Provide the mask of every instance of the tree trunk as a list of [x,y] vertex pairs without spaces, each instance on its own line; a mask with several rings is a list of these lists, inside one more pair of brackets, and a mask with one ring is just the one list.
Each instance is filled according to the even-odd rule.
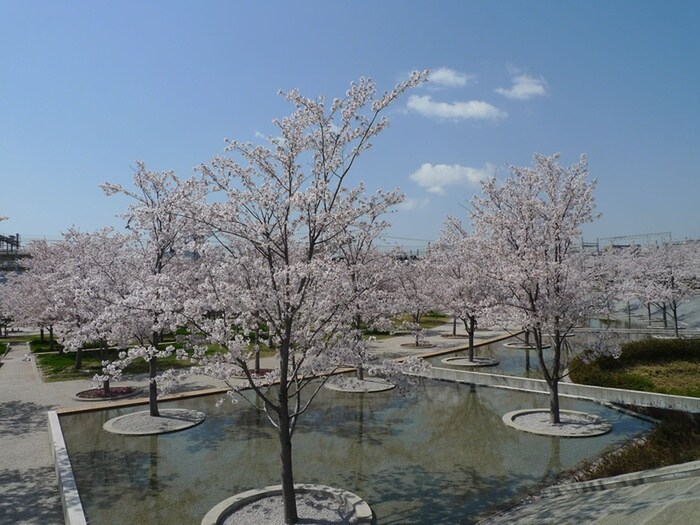
[[83,351],[82,347],[79,347],[76,351],[76,355],[75,364],[74,366],[75,370],[80,370],[82,367],[82,363]]
[[[157,357],[154,355],[149,361],[149,405],[150,415],[153,417],[160,417],[157,401],[157,385],[156,381],[157,371]],[[152,345],[156,350],[159,340],[159,333],[154,331],[152,334]]]
[[455,336],[457,335],[457,331],[456,333],[457,327],[457,316],[453,317],[453,324],[452,335]]
[[472,362],[474,361],[474,339],[476,324],[475,317],[471,316],[464,320],[465,328],[468,334],[469,346],[469,361]]
[[40,327],[40,342],[43,343],[45,342],[45,337],[44,328],[42,327]]
[[651,314],[651,303],[647,303],[647,308],[649,325],[651,326],[652,319]]
[[551,423],[556,424],[560,424],[560,411],[558,389],[558,379],[554,378],[553,377],[554,381],[548,383],[550,391],[550,419]]
[[630,301],[627,302],[628,318],[628,328],[631,328],[631,305]]
[[556,424],[560,424],[560,414],[558,388],[559,376],[559,369],[561,357],[561,349],[562,337],[560,336],[559,329],[555,330],[554,341],[554,355],[551,370],[547,367],[544,357],[543,350],[543,342],[542,331],[538,328],[533,331],[539,364],[549,389],[550,395],[550,422]]
[[670,304],[674,323],[674,333],[676,338],[680,337],[679,336],[678,316],[677,311],[677,303],[674,299]]
[[667,307],[666,303],[662,303],[661,307],[662,311],[664,327],[664,329],[667,329],[668,327],[667,308]]
[[153,356],[149,362],[149,405],[150,415],[153,417],[159,417],[159,411],[157,401],[157,384],[155,379],[157,374],[157,357]]
[[[56,346],[53,331],[53,325],[49,325],[49,349],[50,351],[54,351]],[[63,347],[60,347],[58,350],[59,355],[63,354]]]
[[[106,398],[110,397],[110,384],[109,375],[108,377],[103,383],[103,396]],[[103,362],[106,360],[106,355],[107,345],[106,341],[102,341],[100,345],[100,361]]]
[[279,425],[278,430],[280,446],[281,478],[284,509],[285,523],[289,525],[294,524],[298,522],[298,517],[294,485],[292,457],[292,445],[289,416],[288,395],[286,381],[280,384],[279,403]]
[[529,377],[530,367],[531,369],[530,358],[530,350],[529,348],[525,348],[525,365],[526,377]]

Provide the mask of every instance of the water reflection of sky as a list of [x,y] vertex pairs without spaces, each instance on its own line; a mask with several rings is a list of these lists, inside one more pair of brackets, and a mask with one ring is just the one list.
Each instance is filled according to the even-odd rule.
[[[614,426],[613,434],[588,439],[559,439],[525,434],[502,424],[501,415],[516,408],[547,407],[547,396],[424,380],[405,398],[394,391],[372,395],[346,394],[324,390],[301,422],[294,439],[295,481],[335,485],[363,496],[376,512],[378,525],[473,523],[565,469],[647,429],[649,424],[593,403],[562,399],[563,408],[583,410],[605,416]],[[207,397],[166,404],[197,409],[208,414],[204,423],[187,431],[159,436],[131,437],[110,434],[101,429],[105,421],[135,408],[60,417],[83,504],[92,525],[135,523],[164,524],[198,524],[205,513],[219,501],[244,490],[279,483],[278,448],[275,431],[248,403],[215,405],[216,398]]]

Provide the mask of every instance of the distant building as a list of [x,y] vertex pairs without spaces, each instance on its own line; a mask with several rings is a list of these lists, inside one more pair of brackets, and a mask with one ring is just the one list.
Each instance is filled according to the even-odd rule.
[[20,237],[19,233],[14,235],[0,235],[0,283],[6,282],[6,273],[11,272],[17,272],[23,270],[21,260],[29,255],[21,251]]

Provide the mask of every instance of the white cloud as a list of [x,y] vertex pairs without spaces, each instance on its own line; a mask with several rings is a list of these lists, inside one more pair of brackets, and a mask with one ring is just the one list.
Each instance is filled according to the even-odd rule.
[[547,94],[547,84],[543,78],[536,78],[526,74],[518,74],[512,78],[512,86],[509,88],[499,88],[494,91],[510,99],[523,100],[529,99],[538,96],[543,96]]
[[481,180],[494,176],[495,168],[492,164],[487,164],[482,168],[475,168],[456,165],[436,164],[424,163],[418,170],[411,174],[409,178],[420,186],[426,188],[429,192],[444,195],[446,186],[467,185],[473,185],[478,184]]
[[474,75],[470,75],[447,68],[443,67],[430,72],[429,77],[429,82],[432,84],[448,87],[464,87],[474,79]]
[[426,95],[422,96],[414,95],[408,98],[407,107],[427,117],[461,120],[471,119],[478,120],[497,120],[507,117],[507,113],[486,102],[480,101],[452,102],[450,103],[433,101],[431,96]]
[[418,199],[407,197],[400,203],[396,207],[397,209],[403,211],[411,211],[426,208],[430,202],[429,198]]

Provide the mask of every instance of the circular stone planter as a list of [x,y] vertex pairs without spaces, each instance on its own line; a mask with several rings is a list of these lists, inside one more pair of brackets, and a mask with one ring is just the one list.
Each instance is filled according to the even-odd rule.
[[[531,344],[527,344],[523,342],[513,342],[509,343],[503,343],[503,346],[509,348],[513,349],[536,350],[535,345]],[[543,344],[541,349],[547,349],[551,347],[551,344]]]
[[560,410],[560,424],[551,424],[549,409],[525,409],[509,412],[502,417],[505,424],[522,431],[540,435],[559,437],[570,437],[575,438],[599,436],[612,431],[612,426],[601,417],[583,412]]
[[[257,371],[250,369],[251,375],[254,379],[260,379],[265,377],[269,373],[273,371],[273,369],[265,368],[261,368]],[[238,379],[247,379],[247,377],[241,369],[240,372],[232,376]]]
[[355,377],[330,379],[324,386],[331,390],[352,393],[372,393],[388,391],[394,389],[396,385],[382,378],[374,377],[362,379]]
[[[281,501],[278,501],[282,493],[282,485],[274,485],[241,493],[221,502],[210,510],[201,521],[201,525],[228,525],[242,523],[253,525],[268,523],[272,524],[284,522]],[[308,519],[314,519],[314,515],[304,515],[303,510],[304,495],[309,495],[310,499],[308,507],[310,513],[320,513],[325,509],[330,512],[342,510],[347,517],[344,521],[331,521],[324,517],[323,523],[338,523],[371,524],[373,517],[371,509],[367,503],[354,493],[323,485],[303,484],[295,484],[295,488],[300,519],[304,522]],[[233,515],[238,511],[252,516],[240,516],[243,521],[237,521]],[[279,520],[274,516],[271,512],[279,512]],[[241,510],[249,506],[251,511]]]
[[399,345],[404,348],[419,349],[424,349],[433,348],[437,346],[436,344],[430,343],[424,343],[416,345],[415,343],[403,343]]
[[104,430],[113,433],[127,435],[148,435],[169,433],[187,429],[199,424],[205,420],[205,414],[199,411],[184,409],[163,409],[159,409],[160,416],[156,417],[151,416],[149,410],[136,412],[116,417],[107,421],[103,426]]
[[495,366],[499,364],[499,360],[491,358],[483,357],[476,357],[471,361],[466,357],[461,356],[459,357],[448,357],[441,360],[442,363],[455,366],[468,367],[486,367]]
[[129,387],[111,387],[111,392],[120,392],[107,397],[100,395],[104,389],[100,388],[91,389],[79,392],[73,396],[73,399],[86,402],[102,402],[123,399],[133,397],[142,392],[141,388]]

